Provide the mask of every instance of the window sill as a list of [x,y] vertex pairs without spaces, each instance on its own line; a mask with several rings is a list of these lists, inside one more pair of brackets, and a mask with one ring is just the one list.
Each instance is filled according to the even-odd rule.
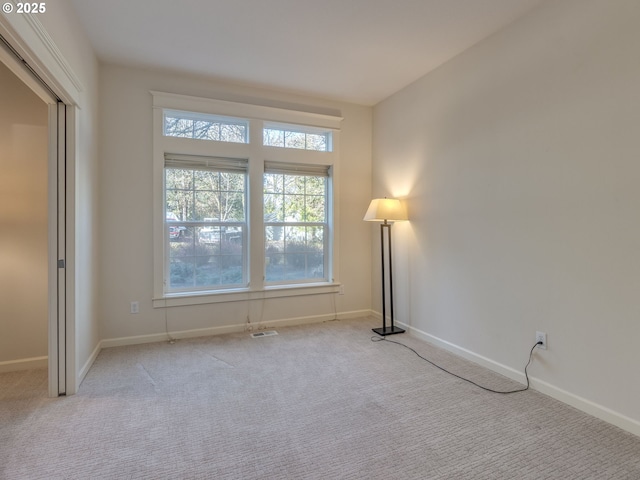
[[273,298],[277,298],[339,293],[340,283],[313,283],[315,284],[293,285],[281,285],[265,287],[259,290],[244,289],[236,289],[212,292],[170,294],[157,298],[153,298],[153,308],[159,308],[220,303],[259,300]]

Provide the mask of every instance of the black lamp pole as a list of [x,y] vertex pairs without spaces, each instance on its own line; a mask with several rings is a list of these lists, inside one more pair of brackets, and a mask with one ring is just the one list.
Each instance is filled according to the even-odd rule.
[[[375,328],[371,330],[376,333],[382,336],[401,333],[405,333],[404,329],[394,326],[393,290],[392,269],[392,255],[391,232],[391,226],[393,225],[385,220],[380,226],[381,254],[382,289],[382,328]],[[386,228],[387,234],[388,255],[389,273],[390,327],[386,327],[386,312],[385,263],[384,232]]]

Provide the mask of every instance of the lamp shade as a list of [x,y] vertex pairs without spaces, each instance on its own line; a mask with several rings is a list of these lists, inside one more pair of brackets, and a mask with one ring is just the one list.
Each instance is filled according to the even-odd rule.
[[399,199],[379,198],[372,200],[364,217],[363,220],[368,221],[377,221],[381,222],[388,221],[403,221],[408,219],[405,209]]

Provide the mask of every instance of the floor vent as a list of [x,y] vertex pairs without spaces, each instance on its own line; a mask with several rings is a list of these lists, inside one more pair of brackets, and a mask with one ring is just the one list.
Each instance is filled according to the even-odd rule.
[[269,336],[278,335],[277,331],[263,331],[261,332],[256,332],[251,334],[252,339],[253,338],[257,338]]

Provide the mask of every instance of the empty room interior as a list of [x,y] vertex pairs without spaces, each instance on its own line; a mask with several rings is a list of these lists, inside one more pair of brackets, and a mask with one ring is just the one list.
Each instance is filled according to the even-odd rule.
[[6,0],[0,22],[0,478],[256,478],[640,479],[640,84],[640,2],[636,0],[304,0],[186,1],[62,0],[28,3]]

